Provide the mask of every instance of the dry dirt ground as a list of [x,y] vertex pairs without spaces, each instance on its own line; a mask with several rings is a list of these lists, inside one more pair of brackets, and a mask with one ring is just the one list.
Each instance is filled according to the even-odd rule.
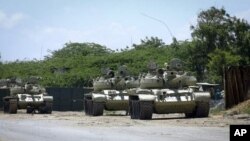
[[104,116],[93,117],[85,116],[84,112],[61,112],[53,111],[52,115],[36,114],[28,114],[23,110],[19,110],[17,114],[5,114],[0,111],[0,141],[19,140],[19,141],[37,140],[49,141],[51,140],[55,141],[66,140],[116,140],[165,140],[168,138],[173,141],[190,140],[196,141],[201,140],[229,140],[229,125],[234,124],[250,124],[250,116],[246,114],[236,115],[230,115],[224,116],[223,114],[215,115],[210,114],[209,118],[185,118],[184,114],[167,114],[161,115],[153,114],[153,120],[131,120],[129,116],[125,116],[125,112],[105,112]]
[[131,120],[129,116],[125,116],[125,112],[105,112],[103,116],[92,117],[90,116],[86,116],[83,111],[79,112],[61,112],[55,111],[51,114],[28,114],[23,110],[19,110],[17,114],[5,114],[0,111],[0,120],[7,120],[11,121],[24,120],[24,119],[32,121],[42,120],[51,122],[55,121],[62,121],[66,123],[70,126],[96,126],[100,127],[125,126],[178,126],[187,126],[210,127],[226,127],[232,124],[250,124],[250,115],[245,114],[235,115],[221,115],[223,114],[214,115],[210,114],[209,118],[185,118],[185,114],[164,114],[162,115],[154,114],[152,120]]

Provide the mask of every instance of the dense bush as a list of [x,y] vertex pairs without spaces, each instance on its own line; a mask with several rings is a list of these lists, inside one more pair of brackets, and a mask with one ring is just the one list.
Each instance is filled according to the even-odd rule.
[[147,37],[141,41],[141,43],[132,45],[131,49],[128,47],[119,52],[98,44],[92,43],[66,43],[62,49],[52,51],[50,55],[46,56],[44,60],[40,61],[36,60],[30,61],[19,61],[4,63],[0,62],[0,78],[6,78],[17,77],[24,78],[30,76],[42,76],[42,84],[49,87],[55,86],[68,87],[73,87],[92,86],[92,79],[100,75],[101,73],[101,68],[105,68],[109,67],[115,69],[121,65],[127,65],[130,72],[130,74],[137,76],[141,72],[146,72],[147,70],[146,66],[149,61],[154,61],[163,68],[163,64],[173,58],[180,58],[185,62],[187,71],[193,71],[199,81],[205,81],[217,83],[222,83],[222,67],[228,65],[245,65],[250,63],[250,26],[247,21],[230,16],[224,9],[218,9],[211,7],[210,9],[200,12],[197,19],[198,24],[195,26],[191,26],[193,40],[189,41],[177,41],[174,37],[173,44],[167,45],[160,39],[156,37]]

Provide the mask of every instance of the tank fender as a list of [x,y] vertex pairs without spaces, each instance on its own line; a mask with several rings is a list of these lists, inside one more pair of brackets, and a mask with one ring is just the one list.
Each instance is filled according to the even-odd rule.
[[154,101],[156,98],[154,95],[144,94],[139,94],[139,100],[142,101]]
[[193,93],[195,101],[209,102],[211,98],[210,93],[208,92],[195,92]]
[[44,101],[53,102],[53,96],[43,96]]
[[103,94],[99,94],[93,93],[92,96],[92,100],[96,102],[105,102],[106,100],[106,96]]

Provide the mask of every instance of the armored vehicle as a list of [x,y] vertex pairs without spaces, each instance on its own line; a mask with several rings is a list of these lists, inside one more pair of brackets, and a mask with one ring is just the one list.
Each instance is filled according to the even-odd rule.
[[28,113],[33,113],[37,110],[40,113],[47,113],[51,114],[52,112],[53,97],[52,96],[48,96],[44,88],[39,85],[37,81],[37,77],[30,77],[24,85],[20,79],[11,79],[7,80],[7,86],[5,87],[9,88],[10,92],[10,96],[7,96],[3,98],[4,108],[4,112],[13,114],[17,113],[18,108],[19,109],[26,109],[27,114]]
[[87,115],[98,116],[103,115],[104,108],[106,110],[113,111],[117,111],[124,110],[128,112],[129,108],[129,98],[126,89],[138,87],[139,86],[139,82],[132,77],[128,75],[127,67],[125,66],[121,66],[117,69],[119,70],[115,73],[112,69],[106,69],[102,71],[102,76],[97,78],[93,80],[93,83],[94,91],[88,94],[84,94],[84,100],[85,114]]
[[131,119],[152,119],[152,114],[154,113],[158,114],[179,113],[185,113],[186,117],[207,117],[209,113],[209,104],[210,96],[209,92],[199,91],[193,91],[195,90],[191,87],[196,84],[196,78],[190,75],[183,70],[183,62],[179,59],[172,59],[169,64],[165,63],[165,69],[158,69],[158,66],[154,63],[150,63],[148,67],[149,70],[147,74],[143,74],[139,79],[140,83],[140,87],[138,88],[128,90],[129,95],[129,99],[130,113]]

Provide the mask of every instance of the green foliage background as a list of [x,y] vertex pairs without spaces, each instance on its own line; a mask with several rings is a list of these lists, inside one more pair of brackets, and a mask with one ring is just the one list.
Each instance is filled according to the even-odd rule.
[[149,61],[154,61],[162,67],[164,63],[173,58],[180,58],[185,62],[187,71],[192,71],[197,77],[199,81],[205,81],[215,83],[222,83],[222,70],[223,66],[232,65],[246,65],[250,63],[250,26],[247,21],[229,15],[223,8],[219,9],[212,7],[210,9],[199,12],[197,19],[197,25],[191,26],[192,34],[192,41],[178,41],[174,38],[172,44],[166,45],[162,40],[157,37],[147,37],[137,44],[125,48],[120,51],[115,51],[101,45],[94,43],[66,43],[62,49],[52,51],[50,55],[46,56],[44,60],[20,61],[19,60],[6,63],[0,62],[0,78],[9,78],[16,77],[25,78],[31,76],[42,76],[42,84],[48,87],[75,87],[92,86],[92,79],[100,75],[101,73],[101,68],[111,67],[115,69],[121,65],[127,65],[131,75],[137,76],[141,72],[146,72],[147,70],[146,66]]

